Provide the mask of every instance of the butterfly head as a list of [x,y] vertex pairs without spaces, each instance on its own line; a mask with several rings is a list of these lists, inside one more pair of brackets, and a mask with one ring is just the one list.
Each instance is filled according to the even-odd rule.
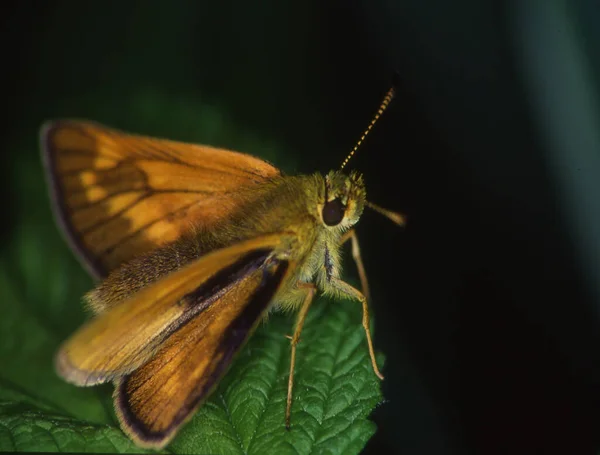
[[349,175],[339,171],[330,171],[325,178],[325,197],[320,210],[321,219],[324,225],[328,227],[338,227],[345,230],[357,223],[364,209],[366,198],[366,191],[362,175],[353,170]]

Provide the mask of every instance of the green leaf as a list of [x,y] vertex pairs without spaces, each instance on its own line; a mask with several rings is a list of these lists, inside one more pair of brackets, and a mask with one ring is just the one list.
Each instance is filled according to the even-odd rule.
[[[377,428],[367,417],[382,399],[379,381],[372,370],[361,320],[361,305],[356,302],[318,299],[311,308],[298,346],[291,431],[284,430],[284,417],[290,357],[288,334],[293,330],[294,315],[274,314],[258,330],[235,360],[231,369],[209,399],[166,449],[173,453],[247,454],[350,454],[360,452]],[[0,445],[2,451],[140,452],[118,428],[111,401],[112,385],[79,389],[64,382],[54,374],[53,357],[60,342],[70,335],[86,318],[79,299],[93,284],[67,248],[52,220],[40,163],[23,160],[14,163],[12,176],[22,211],[0,260],[0,332],[4,340],[0,345]],[[265,157],[286,169],[294,166],[294,158],[275,157],[275,151],[282,149],[235,127],[218,108],[189,99],[174,101],[152,92],[133,93],[122,105],[131,107],[119,122],[107,124],[136,132],[224,146]],[[84,116],[101,121],[104,95],[100,93],[85,103],[99,108],[99,113],[89,112]],[[28,142],[12,147],[17,150],[32,146]],[[78,112],[66,101],[65,111]]]
[[54,412],[45,406],[37,407],[30,404],[31,398],[10,388],[6,383],[0,387],[0,452],[17,451],[73,452],[112,453],[140,453],[141,451],[116,427],[107,425],[91,424],[81,420],[70,418]]
[[292,319],[281,315],[272,316],[268,323],[261,327],[237,359],[232,370],[222,382],[209,401],[198,413],[171,445],[172,450],[179,453],[265,454],[358,453],[375,430],[375,425],[366,418],[381,399],[379,381],[373,373],[360,320],[360,305],[349,301],[333,301],[322,299],[311,308],[298,348],[291,430],[285,431],[284,417],[290,356],[286,334],[290,334]]

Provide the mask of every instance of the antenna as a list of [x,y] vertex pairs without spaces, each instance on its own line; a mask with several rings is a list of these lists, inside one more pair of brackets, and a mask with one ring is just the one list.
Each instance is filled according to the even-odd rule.
[[377,112],[368,126],[352,150],[349,154],[344,160],[339,170],[343,170],[343,169],[356,152],[364,140],[380,117],[386,109],[392,100],[395,94],[395,88],[397,84],[398,76],[395,72],[393,80],[393,84],[386,94]]

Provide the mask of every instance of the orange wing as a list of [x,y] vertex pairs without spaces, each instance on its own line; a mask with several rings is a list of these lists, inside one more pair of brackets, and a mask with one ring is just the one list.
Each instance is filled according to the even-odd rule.
[[235,355],[248,338],[269,306],[270,302],[291,271],[286,260],[275,260],[268,266],[250,271],[228,291],[219,295],[213,303],[198,316],[192,319],[167,338],[158,351],[145,365],[118,380],[114,393],[115,409],[123,430],[141,447],[163,448],[172,439],[180,427],[190,419],[228,369]]
[[67,120],[47,123],[42,129],[41,144],[57,220],[62,226],[72,247],[89,271],[97,278],[104,277],[112,270],[132,258],[176,239],[193,226],[199,228],[209,227],[236,209],[242,201],[234,196],[241,188],[260,184],[281,174],[279,170],[266,162],[248,155],[222,149],[128,134],[93,123]]
[[193,414],[226,371],[235,355],[250,335],[270,305],[275,295],[294,275],[295,264],[281,258],[295,239],[292,235],[282,233],[262,236],[211,252],[143,289],[125,301],[94,318],[61,346],[56,358],[56,371],[68,381],[78,385],[92,385],[116,379],[115,408],[123,429],[137,443],[146,447],[162,448],[170,441],[177,431]]
[[225,248],[216,250],[194,261],[188,265],[162,278],[97,316],[83,326],[60,347],[55,360],[57,373],[67,381],[80,386],[90,386],[110,381],[129,373],[148,361],[167,337],[194,318],[205,318],[207,314],[218,315],[212,307],[224,293],[235,297],[232,302],[228,297],[229,309],[224,309],[224,314],[244,303],[244,298],[231,289],[253,272],[264,268],[275,253],[289,241],[289,235],[273,234],[250,239]]

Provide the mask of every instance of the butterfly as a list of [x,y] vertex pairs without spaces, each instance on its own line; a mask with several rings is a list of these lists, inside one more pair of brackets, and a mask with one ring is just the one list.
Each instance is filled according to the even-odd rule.
[[[367,201],[364,180],[358,172],[344,172],[345,166],[395,95],[392,87],[386,94],[377,114],[339,170],[290,177],[265,160],[234,151],[131,134],[88,121],[62,120],[45,123],[41,133],[42,154],[56,219],[70,245],[99,284],[83,298],[94,316],[61,345],[55,359],[56,372],[67,381],[80,387],[114,382],[114,406],[122,429],[139,447],[164,448],[210,394],[261,320],[273,309],[289,309],[299,312],[291,342],[291,360],[285,416],[286,428],[290,428],[292,396],[296,349],[308,310],[317,292],[362,302],[363,323],[374,373],[383,379],[376,362],[369,326],[368,285],[354,226],[367,206],[403,226],[405,217]],[[340,246],[349,241],[360,274],[362,292],[340,278]]]

